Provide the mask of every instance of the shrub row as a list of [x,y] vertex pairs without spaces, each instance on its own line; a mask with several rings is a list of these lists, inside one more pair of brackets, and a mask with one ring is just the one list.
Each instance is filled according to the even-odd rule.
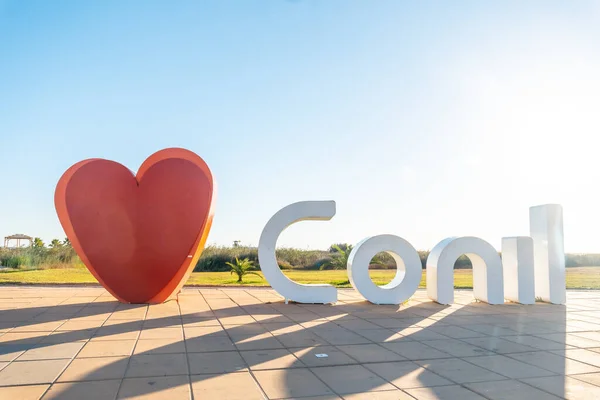
[[[56,248],[34,247],[15,249],[0,248],[0,265],[4,267],[17,268],[55,268],[81,265],[81,261],[70,245]],[[259,268],[257,248],[240,246],[233,247],[217,246],[206,246],[194,270],[198,272],[205,271],[229,271],[230,267],[226,263],[235,261],[236,256],[241,259],[247,258],[255,263]],[[318,270],[322,265],[335,256],[335,252],[331,248],[327,250],[306,250],[291,248],[281,248],[276,251],[276,255],[279,265],[283,269],[295,269]],[[566,267],[589,266],[600,266],[600,254],[566,254]],[[379,259],[384,265],[374,265],[370,267],[380,269],[395,268],[395,263],[392,257],[384,253]],[[472,267],[469,259],[465,256],[461,256],[455,264],[455,268],[463,269]],[[429,251],[419,251],[422,267],[425,268]],[[345,249],[341,243],[340,247]]]
[[71,246],[64,246],[59,248],[33,247],[14,249],[10,249],[0,248],[0,265],[4,267],[15,268],[26,268],[24,267],[34,268],[38,267],[49,268],[69,267],[81,263],[77,255]]
[[[230,262],[234,262],[236,257],[241,259],[246,258],[254,262],[257,267],[260,268],[258,261],[257,247],[239,247],[207,246],[203,252],[194,270],[195,272],[208,271],[227,271],[231,268],[225,263]],[[292,269],[319,270],[322,265],[335,256],[335,250],[330,249],[326,251],[318,250],[304,250],[292,248],[282,248],[276,250],[276,256],[279,266],[283,269]],[[395,262],[391,256],[386,253],[379,257],[380,261],[383,261],[384,265],[372,265],[371,267],[375,269],[380,269],[395,268]],[[471,268],[470,260],[465,256],[461,256],[455,264],[455,268]],[[419,251],[422,267],[425,268],[428,251]],[[339,248],[346,249],[344,244],[338,244]]]

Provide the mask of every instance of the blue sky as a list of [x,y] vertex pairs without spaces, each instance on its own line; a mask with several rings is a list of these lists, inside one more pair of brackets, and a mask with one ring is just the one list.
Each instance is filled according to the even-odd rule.
[[382,233],[398,234],[424,250],[450,235],[476,235],[499,247],[501,236],[528,235],[528,206],[556,202],[564,206],[566,251],[600,252],[596,227],[600,225],[598,149],[600,118],[600,6],[594,1],[413,2],[403,1],[88,1],[0,1],[0,236],[20,232],[48,240],[64,236],[54,210],[53,190],[61,174],[76,161],[93,157],[113,159],[135,171],[147,156],[162,148],[176,146],[193,150],[207,161],[218,181],[218,203],[210,243],[231,244],[234,239],[255,246],[265,223],[279,208],[298,200],[337,200],[337,214],[330,222],[307,222],[293,226],[281,236],[280,245],[322,249],[336,242],[355,243],[367,236]]

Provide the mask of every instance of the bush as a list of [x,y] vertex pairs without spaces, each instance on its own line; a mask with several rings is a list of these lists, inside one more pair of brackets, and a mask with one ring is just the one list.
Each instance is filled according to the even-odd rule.
[[[74,250],[68,242],[64,242],[51,248],[43,247],[33,247],[14,249],[0,248],[0,266],[14,268],[69,268],[84,267]],[[204,250],[194,269],[195,272],[208,271],[230,271],[227,261],[234,264],[236,257],[241,260],[248,258],[259,270],[257,248],[241,246],[234,247],[214,246],[208,246]],[[326,250],[307,250],[292,248],[282,248],[276,250],[276,258],[281,269],[319,270],[322,266],[330,261],[337,254]],[[566,254],[566,267],[589,266],[600,266],[600,254]],[[371,267],[384,269],[391,268],[394,264],[391,256],[386,253],[376,255],[379,264]],[[473,268],[470,260],[464,254],[455,262],[455,268],[460,269]],[[422,268],[425,268],[429,251],[417,251],[421,260]],[[338,247],[348,249],[348,244],[337,244]]]
[[56,248],[36,247],[32,247],[13,249],[0,249],[0,266],[12,268],[47,268],[70,267],[74,267],[81,263],[72,246],[62,246]]
[[[249,247],[239,246],[235,247],[213,246],[207,246],[204,250],[194,270],[195,272],[208,271],[230,271],[230,267],[226,263],[234,263],[236,258],[241,259],[247,258],[255,264],[257,269],[261,269],[258,263],[258,252],[256,247]],[[282,269],[312,269],[318,261],[323,259],[327,252],[316,250],[305,250],[290,248],[276,249],[276,256],[278,263]]]
[[591,266],[600,266],[600,254],[566,254],[566,267]]
[[258,256],[256,248],[240,246],[234,247],[209,246],[204,249],[199,260],[194,269],[195,272],[210,271],[230,271],[231,267],[226,264],[229,263],[234,263],[236,258],[241,259],[247,259],[256,264],[258,263]]
[[3,266],[10,268],[18,268],[26,266],[31,263],[28,257],[24,255],[12,254],[7,254],[2,257],[0,261]]

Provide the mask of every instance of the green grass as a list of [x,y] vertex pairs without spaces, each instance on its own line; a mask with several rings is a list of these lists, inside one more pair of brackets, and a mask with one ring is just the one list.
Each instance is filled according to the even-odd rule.
[[[25,271],[0,271],[0,284],[86,284],[97,283],[94,277],[84,268],[65,268],[61,269],[29,270]],[[268,286],[267,281],[256,276],[246,276],[242,285],[236,283],[237,277],[227,272],[198,272],[192,274],[186,285],[219,286]],[[351,287],[345,270],[305,271],[287,270],[283,272],[291,279],[301,283],[327,283],[340,287]],[[577,267],[567,269],[566,283],[568,289],[600,289],[600,267]],[[454,270],[455,288],[472,288],[472,270]],[[392,278],[395,272],[394,270],[371,270],[370,275],[374,282],[379,285],[388,283]],[[420,287],[425,287],[425,272],[423,272]]]

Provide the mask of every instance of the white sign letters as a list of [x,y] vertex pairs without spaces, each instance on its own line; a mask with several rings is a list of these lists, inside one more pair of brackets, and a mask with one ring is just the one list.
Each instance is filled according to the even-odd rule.
[[[479,238],[473,237],[446,238],[432,249],[426,262],[427,295],[433,300],[442,304],[451,304],[454,299],[453,271],[456,260],[463,254],[469,258],[473,267],[473,294],[476,299],[491,304],[503,304],[505,299],[525,304],[533,304],[536,297],[555,304],[564,304],[566,298],[562,211],[561,205],[543,205],[530,208],[530,237],[508,237],[502,239],[502,259],[491,244]],[[374,304],[399,304],[409,299],[417,289],[421,278],[422,269],[419,255],[412,245],[402,238],[394,235],[380,235],[364,239],[354,247],[349,257],[347,271],[352,286],[365,298]],[[335,201],[305,201],[292,204],[280,210],[268,221],[260,237],[258,253],[259,261],[264,276],[274,289],[288,300],[304,303],[332,303],[337,301],[337,288],[327,284],[300,284],[291,280],[283,274],[278,265],[275,254],[276,242],[282,231],[293,223],[305,220],[330,220],[335,214]],[[388,252],[395,260],[397,267],[396,276],[389,284],[379,287],[370,279],[368,269],[371,260],[378,252]]]

